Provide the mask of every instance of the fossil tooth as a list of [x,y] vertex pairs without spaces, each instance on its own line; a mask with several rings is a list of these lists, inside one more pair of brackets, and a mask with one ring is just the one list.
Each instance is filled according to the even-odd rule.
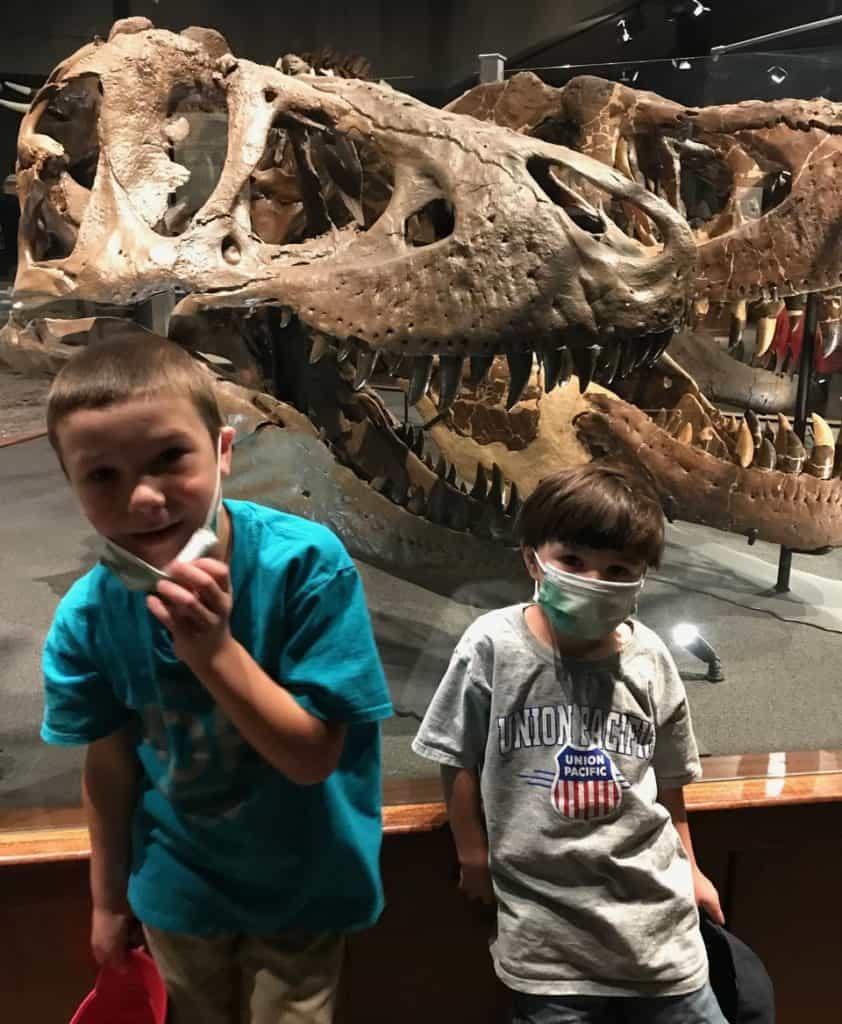
[[523,503],[520,497],[516,483],[512,481],[511,485],[506,510],[506,515],[515,519],[519,513]]
[[593,344],[584,348],[575,348],[573,356],[580,393],[584,393],[592,381],[595,374],[601,350],[601,346]]
[[813,412],[811,417],[813,430],[814,446],[834,447],[835,441],[832,430],[826,420],[817,413]]
[[472,498],[482,501],[487,496],[488,485],[486,471],[482,464],[478,462],[474,485],[470,493]]
[[777,456],[774,446],[768,437],[763,437],[760,445],[756,450],[753,466],[760,471],[771,471],[775,469],[777,461]]
[[697,318],[703,319],[708,315],[710,307],[710,302],[708,298],[702,298],[696,300],[694,304],[694,312]]
[[747,318],[747,304],[745,300],[739,300],[733,307],[729,335],[729,350],[737,346],[742,340]]
[[354,390],[361,390],[366,384],[376,368],[379,355],[378,350],[366,350],[359,356],[355,375],[353,385]]
[[409,490],[409,483],[408,478],[404,475],[398,481],[393,481],[390,490],[390,497],[397,505],[405,506],[407,502]]
[[759,419],[753,410],[747,409],[744,415],[744,421],[747,425],[756,449],[760,444],[762,439],[762,433]]
[[455,464],[451,464],[447,473],[446,480],[449,485],[456,487],[456,469]]
[[609,351],[608,359],[600,374],[602,381],[606,387],[611,385],[618,373],[622,352],[622,347],[618,344],[613,344],[609,347]]
[[755,445],[752,432],[745,418],[740,423],[736,441],[736,461],[743,468],[748,468],[753,462],[755,455]]
[[829,479],[832,475],[834,460],[834,450],[832,446],[819,445],[815,445],[804,467],[804,471],[813,476],[823,480]]
[[312,342],[309,359],[311,365],[319,362],[330,349],[330,340],[324,335],[317,333],[312,336]]
[[445,478],[448,471],[448,465],[447,461],[443,455],[440,455],[435,466],[435,472],[439,478]]
[[342,363],[348,360],[352,354],[353,350],[353,344],[349,341],[345,341],[340,344],[337,354],[337,363]]
[[469,382],[475,386],[481,384],[486,377],[494,361],[494,356],[472,356],[469,361],[470,365]]
[[443,412],[450,408],[458,394],[461,384],[464,359],[460,356],[442,356],[439,361],[440,376],[438,410]]
[[431,455],[428,452],[423,455],[423,461],[425,465],[430,471],[434,471],[434,466]]
[[506,404],[506,409],[510,410],[519,400],[529,380],[533,363],[533,355],[531,351],[525,353],[507,354],[506,358],[509,367],[510,381]]
[[545,392],[551,391],[557,385],[562,366],[562,359],[561,350],[547,350],[541,356],[543,371],[543,385]]
[[433,356],[416,356],[413,368],[408,393],[408,400],[410,404],[416,404],[426,393],[429,387],[433,366]]
[[800,472],[806,459],[806,451],[801,441],[794,432],[785,414],[779,413],[778,417],[779,427],[775,443],[775,449],[777,456],[777,467],[781,472],[789,474],[796,474]]
[[693,428],[692,423],[684,422],[675,436],[677,441],[682,444],[691,444],[693,439]]
[[432,487],[424,514],[429,521],[437,525],[444,525],[446,518],[446,487],[442,480],[437,478]]
[[409,495],[406,506],[407,510],[415,515],[420,516],[424,514],[426,507],[426,495],[424,489],[420,486],[411,486],[409,490]]
[[760,358],[768,352],[774,339],[777,326],[777,317],[765,316],[759,319],[757,326],[757,334],[755,352],[755,358]]
[[637,361],[636,342],[627,340],[620,343],[622,350],[620,362],[619,373],[619,378],[626,378],[634,371]]
[[666,428],[668,421],[668,413],[666,409],[660,409],[654,417],[655,424],[662,429]]
[[708,452],[714,436],[714,431],[712,425],[706,425],[699,431],[697,439],[697,445],[704,451]]
[[563,346],[559,351],[561,358],[561,370],[559,376],[559,383],[566,384],[575,371],[572,355],[568,346]]
[[823,357],[827,358],[836,352],[842,342],[842,322],[837,320],[824,322],[821,326],[821,349]]
[[664,428],[671,436],[676,437],[682,425],[683,418],[681,410],[677,409],[673,409],[669,414],[666,424]]
[[487,502],[495,508],[502,508],[503,488],[503,477],[502,472],[498,464],[494,463],[492,467],[491,485],[488,493]]
[[669,330],[658,333],[652,336],[652,341],[649,347],[646,360],[646,366],[651,367],[655,365],[668,347],[675,333],[671,328]]

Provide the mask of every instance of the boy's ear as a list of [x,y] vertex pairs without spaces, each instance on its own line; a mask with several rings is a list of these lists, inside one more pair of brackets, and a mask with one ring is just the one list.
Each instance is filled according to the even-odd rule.
[[225,426],[220,429],[220,468],[221,474],[224,478],[230,474],[233,452],[233,444],[236,432],[234,427]]
[[534,549],[525,545],[521,545],[521,552],[527,571],[532,578],[537,580],[539,577],[539,570],[535,560]]

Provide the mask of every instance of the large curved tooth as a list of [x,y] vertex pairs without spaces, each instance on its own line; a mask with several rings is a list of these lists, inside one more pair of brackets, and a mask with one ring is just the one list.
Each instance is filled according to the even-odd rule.
[[827,358],[836,352],[842,342],[842,322],[836,320],[834,321],[827,321],[821,325],[821,349],[823,357]]
[[330,349],[330,340],[324,335],[320,333],[314,333],[312,336],[312,343],[309,358],[309,363],[314,364],[318,363]]
[[703,319],[708,315],[710,307],[710,302],[708,298],[702,298],[696,300],[694,304],[694,313],[699,320]]
[[668,422],[668,413],[666,409],[661,409],[655,414],[654,421],[657,426],[665,430]]
[[740,300],[732,307],[732,316],[729,333],[729,349],[735,348],[742,340],[747,318],[747,304],[745,300]]
[[575,369],[572,356],[569,347],[565,345],[559,350],[561,358],[561,368],[559,376],[559,383],[563,385],[567,383],[574,373]]
[[775,469],[777,461],[777,456],[773,443],[765,436],[756,451],[754,463],[754,468],[763,471],[771,471]]
[[755,446],[751,430],[744,418],[740,425],[736,441],[736,460],[739,465],[744,468],[748,468],[754,460],[755,454]]
[[692,443],[693,439],[693,424],[685,421],[676,434],[676,439],[679,443],[688,445]]
[[448,464],[444,455],[440,454],[436,463],[434,471],[439,478],[445,478],[448,471]]
[[762,432],[759,419],[753,410],[749,409],[744,413],[744,418],[752,437],[755,448],[760,446],[762,438]]
[[776,439],[775,446],[777,457],[777,467],[781,472],[789,474],[796,474],[800,472],[806,459],[806,450],[798,437],[794,432],[788,420],[784,414],[778,413],[779,428]]
[[674,330],[670,329],[653,335],[647,354],[645,365],[648,367],[653,367],[667,349],[675,334]]
[[594,377],[601,352],[601,347],[595,344],[586,347],[574,349],[573,355],[575,370],[578,380],[580,393],[584,393]]
[[487,498],[488,503],[495,508],[502,508],[503,490],[503,478],[502,471],[497,463],[493,463],[491,485]]
[[607,387],[611,385],[618,373],[622,352],[622,347],[618,344],[611,344],[608,349],[608,359],[600,374],[600,381]]
[[425,355],[415,357],[408,393],[408,400],[410,404],[416,404],[426,393],[429,387],[433,369],[433,357]]
[[762,316],[759,320],[757,326],[757,333],[755,351],[755,358],[759,358],[765,355],[769,350],[774,339],[777,326],[777,315],[773,316]]
[[0,106],[1,106],[14,112],[22,114],[28,113],[31,104],[1,99],[0,100]]
[[363,388],[375,370],[379,355],[378,350],[370,350],[363,351],[358,358],[357,367],[354,379],[353,386],[354,390],[359,390]]
[[518,488],[515,482],[512,482],[511,485],[506,510],[506,515],[515,519],[519,513],[523,503],[519,496]]
[[469,495],[475,499],[481,501],[485,499],[488,489],[488,485],[486,471],[482,464],[478,462],[474,485]]
[[811,416],[813,430],[814,444],[816,446],[834,447],[835,441],[832,430],[826,420],[817,413],[813,412]]
[[829,479],[832,475],[834,460],[834,451],[833,447],[821,445],[816,445],[813,449],[807,462],[804,467],[804,471],[813,476],[823,480]]
[[443,412],[450,408],[459,392],[461,385],[464,360],[462,356],[442,356],[439,361],[440,377],[438,410]]
[[519,400],[529,380],[533,363],[533,355],[531,351],[526,353],[507,354],[506,358],[509,367],[510,379],[509,388],[506,403],[506,409],[510,410]]
[[634,370],[637,364],[638,354],[635,341],[626,340],[619,343],[622,349],[620,362],[619,373],[620,378],[624,378],[630,375]]
[[470,369],[469,380],[472,385],[479,385],[485,379],[494,361],[494,356],[474,356],[470,358]]
[[561,350],[547,350],[542,354],[543,382],[544,391],[548,392],[556,387],[562,367],[562,359]]

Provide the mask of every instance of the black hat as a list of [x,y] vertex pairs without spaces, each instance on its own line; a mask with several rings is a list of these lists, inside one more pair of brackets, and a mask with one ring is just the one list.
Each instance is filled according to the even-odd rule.
[[710,982],[723,1013],[729,1024],[775,1024],[774,992],[771,980],[760,958],[743,942],[724,928],[714,923],[703,913],[700,920],[701,931],[707,951],[710,970]]

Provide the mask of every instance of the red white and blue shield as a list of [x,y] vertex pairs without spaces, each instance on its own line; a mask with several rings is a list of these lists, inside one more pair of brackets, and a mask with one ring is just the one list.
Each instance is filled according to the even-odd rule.
[[573,820],[588,820],[606,817],[614,812],[622,800],[621,776],[608,755],[600,748],[580,749],[567,744],[556,754],[556,773],[551,792],[551,798],[554,806],[561,816]]

